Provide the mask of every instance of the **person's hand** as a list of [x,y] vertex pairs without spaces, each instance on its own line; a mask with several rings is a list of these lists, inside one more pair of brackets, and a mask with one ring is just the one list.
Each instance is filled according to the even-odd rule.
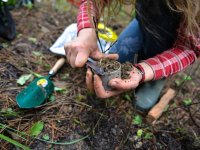
[[91,28],[85,28],[80,31],[77,38],[70,42],[65,45],[65,51],[67,59],[69,63],[72,67],[83,67],[87,61],[88,57],[90,57],[97,60],[102,58],[103,56],[101,55],[103,55],[99,50],[97,44],[97,40],[96,36],[95,29]]
[[142,78],[142,76],[140,72],[139,72],[137,68],[133,67],[132,71],[129,72],[130,76],[130,78],[128,79],[122,79],[116,78],[109,81],[109,86],[112,87],[113,90],[106,91],[103,86],[101,78],[97,75],[95,73],[94,77],[93,74],[90,68],[88,68],[86,75],[86,82],[87,88],[91,91],[95,91],[97,97],[102,98],[107,98],[118,95],[129,90],[135,89],[139,84]]

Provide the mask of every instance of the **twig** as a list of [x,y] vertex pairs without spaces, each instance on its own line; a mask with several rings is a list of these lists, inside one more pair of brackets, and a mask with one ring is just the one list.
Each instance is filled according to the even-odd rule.
[[191,119],[195,126],[197,126],[199,129],[200,127],[196,122],[191,113],[190,107],[187,108],[187,109],[189,113],[189,115]]

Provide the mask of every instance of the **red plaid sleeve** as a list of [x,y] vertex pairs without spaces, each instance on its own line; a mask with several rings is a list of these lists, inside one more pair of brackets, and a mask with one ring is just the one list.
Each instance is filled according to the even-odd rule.
[[191,36],[189,37],[183,36],[179,34],[178,38],[173,48],[158,55],[152,58],[150,58],[144,61],[146,63],[150,66],[154,72],[154,80],[161,79],[159,78],[167,77],[176,73],[184,69],[195,61],[200,54],[200,37],[196,38],[195,38]]
[[98,14],[97,13],[97,9],[94,5],[92,1],[92,0],[89,1],[89,5],[87,0],[82,0],[80,6],[79,5],[79,10],[77,18],[78,32],[82,29],[85,28],[89,28],[93,27],[93,23],[91,23],[90,18],[88,14],[88,5],[90,10],[91,19],[93,19],[94,16],[96,22]]

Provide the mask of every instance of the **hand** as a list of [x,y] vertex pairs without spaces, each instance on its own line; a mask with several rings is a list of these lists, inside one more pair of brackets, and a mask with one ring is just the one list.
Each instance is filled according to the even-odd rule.
[[134,89],[138,86],[142,78],[142,76],[138,70],[137,68],[133,67],[132,71],[130,71],[130,78],[128,79],[122,79],[116,78],[109,81],[109,86],[113,88],[113,90],[106,91],[103,86],[101,78],[97,75],[95,73],[94,78],[94,82],[93,79],[93,75],[92,71],[88,68],[86,75],[86,82],[87,88],[91,91],[95,91],[97,97],[102,98],[107,98],[118,95],[124,92],[129,90]]
[[69,63],[73,68],[76,67],[83,67],[87,61],[87,60],[89,56],[95,59],[101,59],[103,54],[98,50],[97,41],[96,36],[95,29],[91,28],[86,28],[84,29],[83,29],[79,32],[78,37],[74,40],[66,44],[65,47],[66,56]]

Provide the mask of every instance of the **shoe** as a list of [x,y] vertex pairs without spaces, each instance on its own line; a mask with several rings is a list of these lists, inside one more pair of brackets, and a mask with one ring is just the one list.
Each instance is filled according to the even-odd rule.
[[16,30],[14,21],[11,14],[8,9],[5,3],[6,2],[1,2],[0,0],[0,37],[1,37],[7,40],[13,40],[15,38],[16,34]]
[[165,79],[160,79],[162,80],[152,81],[145,83],[136,89],[135,94],[135,99],[133,103],[134,107],[140,111],[146,112],[150,110],[157,102],[159,98],[161,92],[165,84]]

